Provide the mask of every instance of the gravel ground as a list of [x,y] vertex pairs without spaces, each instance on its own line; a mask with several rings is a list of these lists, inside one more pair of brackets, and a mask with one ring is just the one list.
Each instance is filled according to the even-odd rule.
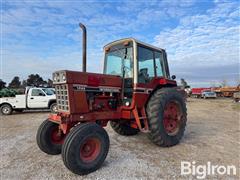
[[181,161],[195,161],[197,165],[206,165],[208,161],[215,165],[235,165],[237,168],[237,175],[233,176],[211,175],[206,177],[209,179],[239,179],[240,125],[239,127],[240,116],[239,112],[240,108],[240,104],[235,104],[229,99],[204,100],[196,99],[188,99],[188,121],[185,135],[180,144],[170,148],[162,148],[155,145],[150,142],[145,134],[140,133],[139,135],[128,137],[117,135],[110,127],[106,127],[110,137],[110,148],[109,153],[102,167],[95,172],[85,176],[79,176],[72,173],[65,168],[60,155],[55,156],[47,155],[40,151],[36,144],[35,138],[38,127],[47,116],[48,112],[28,112],[0,117],[0,133],[1,152],[0,150],[1,164],[0,171],[1,175],[1,179],[94,179],[189,179],[194,179],[197,177],[188,175],[180,176],[180,165]]

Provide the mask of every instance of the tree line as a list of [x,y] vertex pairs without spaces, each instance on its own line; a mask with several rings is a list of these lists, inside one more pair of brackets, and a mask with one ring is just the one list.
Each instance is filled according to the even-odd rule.
[[[24,88],[27,86],[45,87],[53,87],[53,82],[51,79],[45,80],[38,74],[30,74],[27,80],[24,80],[20,81],[20,78],[17,76],[14,77],[11,82],[10,82],[7,87],[7,83],[0,79],[0,90],[6,88],[19,89]],[[190,88],[190,87],[186,81],[185,79],[181,78],[180,81],[180,86],[183,88]],[[227,82],[226,80],[222,80],[220,83],[219,87],[223,87],[227,86]],[[238,80],[238,86],[240,86],[240,80]],[[214,86],[215,88],[215,85],[211,85]]]
[[8,84],[1,79],[0,80],[0,90],[5,88],[20,89],[25,88],[27,86],[44,87],[52,87],[53,85],[53,83],[51,79],[45,80],[38,74],[30,74],[26,80],[20,80],[19,76],[15,76],[9,84]]
[[[6,82],[4,82],[1,78],[0,81],[0,89],[7,88],[17,89],[24,88],[27,86],[45,87],[52,87],[53,85],[53,83],[51,79],[46,80],[48,81],[43,80],[43,78],[38,74],[32,74],[30,75],[29,75],[27,80],[24,80],[20,81],[20,78],[17,76],[14,77],[10,83],[6,87]],[[185,88],[189,87],[186,81],[182,78],[180,81],[181,86],[184,88]]]

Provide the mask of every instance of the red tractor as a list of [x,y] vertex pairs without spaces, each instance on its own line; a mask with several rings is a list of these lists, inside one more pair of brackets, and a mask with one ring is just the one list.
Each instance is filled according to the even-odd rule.
[[175,76],[170,77],[169,69],[165,50],[136,40],[132,38],[121,39],[108,44],[104,48],[104,67],[103,74],[91,73],[86,73],[86,29],[84,25],[80,23],[80,26],[83,30],[83,68],[82,72],[64,70],[58,71],[53,73],[53,82],[55,86],[56,92],[58,110],[57,114],[51,114],[40,126],[37,133],[37,143],[40,149],[45,153],[54,155],[61,153],[63,161],[66,167],[74,173],[81,175],[90,173],[98,169],[104,161],[108,153],[109,147],[109,136],[103,127],[107,127],[108,121],[116,133],[127,136],[135,135],[141,132],[148,134],[151,141],[157,145],[165,147],[176,145],[183,136],[187,119],[187,113],[185,101],[183,94],[177,87]]

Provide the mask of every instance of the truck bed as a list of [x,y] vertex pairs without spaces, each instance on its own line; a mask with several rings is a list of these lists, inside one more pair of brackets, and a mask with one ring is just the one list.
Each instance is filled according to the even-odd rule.
[[17,95],[14,97],[6,97],[0,98],[0,102],[1,104],[4,103],[8,103],[12,105],[13,109],[19,109],[26,108],[26,98],[25,94],[21,95]]

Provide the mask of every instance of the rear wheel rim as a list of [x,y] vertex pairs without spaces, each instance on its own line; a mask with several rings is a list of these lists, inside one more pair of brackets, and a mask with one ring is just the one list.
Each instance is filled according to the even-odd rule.
[[57,105],[53,105],[52,110],[52,112],[57,112]]
[[10,108],[8,107],[3,107],[2,111],[4,114],[8,114],[10,112]]
[[163,123],[165,131],[168,135],[172,136],[176,135],[179,131],[181,123],[182,115],[181,108],[179,103],[175,101],[169,101],[171,102],[167,103],[164,109],[164,114]]
[[58,126],[54,127],[53,127],[51,131],[51,142],[54,144],[63,144],[64,138],[64,134],[60,131],[62,130],[59,130]]
[[80,158],[83,162],[88,163],[89,163],[95,160],[98,156],[100,154],[101,144],[100,140],[96,138],[88,138],[88,140],[87,138],[81,146],[80,149]]

